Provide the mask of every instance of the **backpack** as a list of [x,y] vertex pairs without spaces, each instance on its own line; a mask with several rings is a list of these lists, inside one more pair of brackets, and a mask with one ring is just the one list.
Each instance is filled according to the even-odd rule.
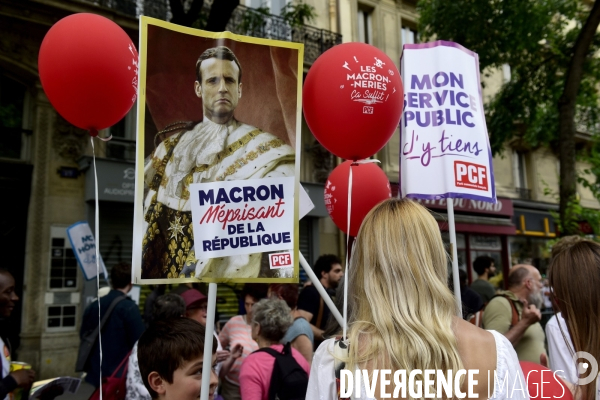
[[[112,373],[110,377],[102,377],[102,398],[114,400],[125,400],[127,392],[127,378],[128,364],[131,353],[130,351]],[[100,388],[98,388],[93,393],[89,400],[100,400]]]
[[[509,329],[513,327],[517,324],[520,319],[516,306],[515,302],[507,296],[503,294],[499,294],[494,296],[490,301],[497,297],[502,297],[506,298],[509,302],[511,306],[512,315],[511,320],[511,324]],[[483,317],[485,308],[473,314],[466,318],[471,323],[480,328],[484,329],[483,324]]]
[[304,400],[306,396],[308,381],[308,373],[297,363],[292,354],[291,342],[285,344],[281,353],[271,348],[261,348],[255,352],[266,352],[275,358],[275,361],[269,389],[269,400]]

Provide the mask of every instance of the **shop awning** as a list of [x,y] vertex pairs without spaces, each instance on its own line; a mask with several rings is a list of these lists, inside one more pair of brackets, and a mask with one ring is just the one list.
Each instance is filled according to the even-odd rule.
[[[456,232],[499,235],[516,235],[516,228],[510,219],[504,218],[497,218],[478,216],[459,215],[455,214],[455,220]],[[437,221],[441,231],[448,231],[448,219],[445,213],[434,212],[432,213]]]

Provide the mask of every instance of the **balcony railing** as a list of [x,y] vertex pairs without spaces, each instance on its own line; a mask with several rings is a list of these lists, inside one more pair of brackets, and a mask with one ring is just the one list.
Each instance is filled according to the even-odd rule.
[[250,8],[240,5],[234,11],[226,29],[234,33],[250,36],[271,39],[304,43],[305,47],[304,52],[304,57],[305,63],[311,64],[325,51],[337,44],[341,44],[342,40],[342,35],[325,29],[321,29],[306,25],[295,27],[290,26],[282,17],[270,14],[265,14],[262,23],[249,25],[244,23],[249,19],[245,16],[251,13],[259,16],[259,13]]
[[[335,32],[306,25],[295,27],[290,26],[282,17],[270,14],[261,14],[251,8],[241,5],[234,10],[225,30],[238,34],[263,38],[304,43],[305,47],[304,54],[305,63],[312,64],[318,56],[333,46],[342,42],[342,36]],[[169,0],[83,0],[107,8],[135,17],[142,15],[160,19],[167,20],[171,18]],[[201,12],[200,20],[208,17],[211,2],[205,0],[204,8]],[[250,13],[258,18],[252,18],[253,23],[248,23]]]

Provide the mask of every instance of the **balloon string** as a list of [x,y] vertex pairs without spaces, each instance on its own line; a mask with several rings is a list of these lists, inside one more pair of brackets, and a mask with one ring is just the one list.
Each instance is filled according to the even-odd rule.
[[[95,252],[97,272],[96,278],[98,295],[97,299],[98,303],[98,314],[99,328],[101,324],[100,292],[100,277],[99,279],[100,269],[99,244],[99,212],[98,189],[98,182],[95,158],[95,150],[93,137],[90,137],[92,147],[93,159],[93,165],[95,184]],[[102,400],[102,357],[103,355],[102,350],[101,329],[98,330],[98,336],[100,363],[100,385],[99,390],[100,400]]]
[[348,190],[347,217],[346,258],[345,256],[346,262],[346,270],[344,276],[344,299],[343,322],[344,320],[343,329],[343,339],[347,341],[347,322],[348,318],[347,314],[348,302],[348,284],[349,264],[349,260],[348,256],[349,250],[350,228],[351,224],[351,209],[352,187],[352,165],[350,165],[349,173]]
[[348,187],[347,219],[346,255],[345,258],[346,270],[344,276],[344,293],[343,316],[343,339],[347,341],[347,328],[348,314],[347,310],[348,306],[348,288],[349,260],[350,229],[351,224],[352,184],[352,166],[354,165],[372,163],[380,163],[380,161],[376,159],[365,159],[355,161],[350,165]]
[[98,139],[103,140],[101,141],[107,142],[111,140],[113,136],[111,135],[113,134],[109,135],[109,137],[105,138],[99,137],[98,135]]
[[99,137],[99,133],[97,129],[93,128],[89,128],[89,133],[92,138],[94,137],[98,137],[98,139],[103,140],[101,141],[107,142],[111,140],[113,136],[110,134],[107,138],[103,138]]
[[359,164],[377,163],[381,163],[380,160],[374,159],[363,159],[365,160],[361,160],[353,161],[352,165]]

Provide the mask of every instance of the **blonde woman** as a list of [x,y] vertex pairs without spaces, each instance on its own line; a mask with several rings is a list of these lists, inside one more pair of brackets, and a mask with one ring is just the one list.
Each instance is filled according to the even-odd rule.
[[[473,396],[482,399],[528,399],[524,377],[515,352],[509,341],[500,333],[482,330],[458,317],[457,307],[453,296],[446,284],[448,259],[436,221],[425,208],[410,200],[390,199],[377,206],[366,216],[359,233],[348,273],[348,344],[331,339],[321,343],[314,356],[306,399],[332,400],[338,398],[335,369],[341,362],[348,371],[367,370],[372,379],[374,371],[391,370],[390,383],[376,379],[374,392],[367,396],[364,380],[360,383],[362,396],[351,396],[355,399],[382,399],[393,393],[395,387],[393,376],[396,371],[405,370],[407,379],[412,370],[442,370],[445,375],[448,370],[478,370],[471,381]],[[467,393],[468,381],[463,374],[457,384],[461,391]],[[415,379],[424,382],[424,376],[418,375]],[[454,398],[461,395],[452,391]],[[499,382],[495,387],[494,375]],[[383,383],[385,392],[380,391]],[[436,387],[430,391],[437,392]]]

